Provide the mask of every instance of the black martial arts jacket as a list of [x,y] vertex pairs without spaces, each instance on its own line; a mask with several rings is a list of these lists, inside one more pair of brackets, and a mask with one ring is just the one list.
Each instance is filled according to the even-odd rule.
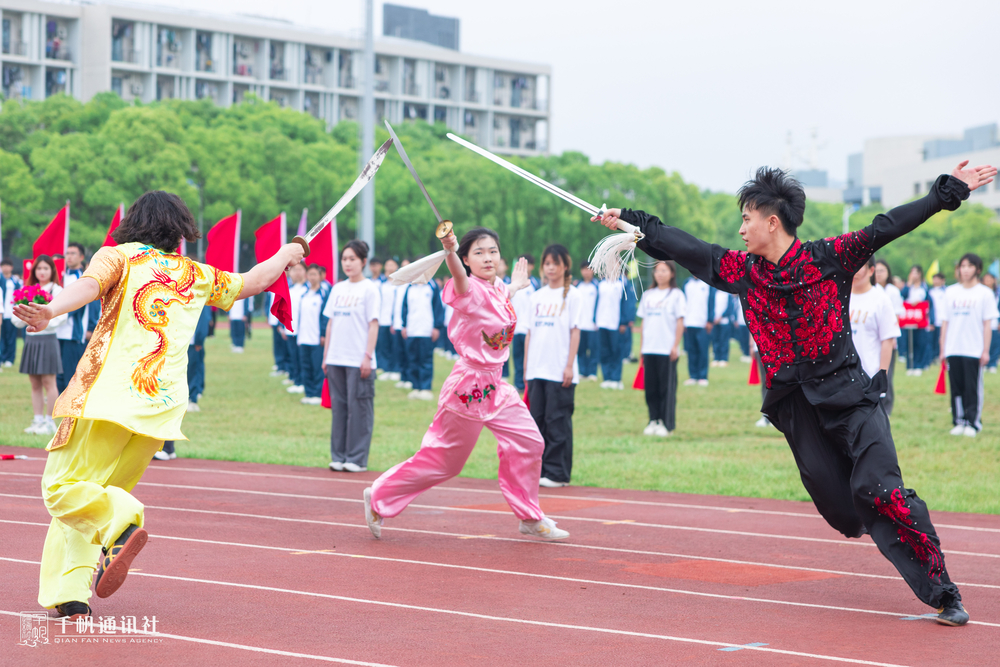
[[720,290],[740,295],[748,330],[754,337],[764,366],[767,391],[761,411],[773,417],[778,401],[799,388],[810,403],[820,409],[827,428],[846,429],[845,435],[853,434],[877,403],[886,386],[884,372],[871,379],[863,371],[851,337],[849,305],[853,276],[879,248],[911,231],[940,210],[955,210],[971,192],[965,183],[947,174],[938,177],[927,196],[880,214],[864,229],[827,239],[801,242],[797,237],[776,265],[760,256],[707,243],[682,230],[663,224],[658,218],[638,210],[622,209],[620,218],[640,228],[645,237],[637,246],[655,259],[676,261],[698,278]]

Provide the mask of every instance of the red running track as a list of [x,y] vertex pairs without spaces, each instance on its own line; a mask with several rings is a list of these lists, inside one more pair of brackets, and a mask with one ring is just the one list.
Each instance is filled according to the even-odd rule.
[[145,505],[150,540],[121,590],[109,599],[92,598],[95,617],[157,618],[156,633],[76,636],[76,643],[51,643],[64,636],[57,623],[49,622],[49,645],[18,645],[22,621],[17,612],[36,610],[38,562],[49,517],[40,499],[41,451],[0,446],[0,453],[24,453],[33,459],[0,462],[0,561],[4,566],[0,612],[0,664],[49,666],[79,659],[164,664],[260,665],[332,663],[394,665],[644,665],[648,664],[771,665],[827,664],[912,665],[996,665],[1000,636],[1000,516],[933,512],[951,575],[960,585],[973,622],[965,628],[946,628],[921,615],[934,612],[918,601],[869,539],[847,540],[828,527],[808,503],[574,487],[543,491],[542,508],[573,534],[567,543],[542,543],[522,537],[493,480],[458,479],[427,493],[398,518],[386,522],[381,542],[373,539],[364,524],[360,493],[378,473],[347,474],[309,468],[182,459],[153,463],[134,493]]

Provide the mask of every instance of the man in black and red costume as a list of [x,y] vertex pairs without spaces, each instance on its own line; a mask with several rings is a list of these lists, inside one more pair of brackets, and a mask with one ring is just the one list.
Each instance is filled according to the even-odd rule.
[[761,411],[786,436],[806,488],[823,518],[845,536],[856,538],[867,532],[921,601],[939,610],[938,623],[955,626],[969,622],[958,588],[948,577],[940,544],[924,502],[903,484],[887,417],[879,402],[887,384],[885,370],[871,378],[864,372],[850,335],[849,306],[853,275],[885,244],[911,231],[940,210],[955,210],[971,191],[991,182],[998,170],[988,166],[967,169],[965,161],[949,175],[940,176],[927,196],[880,214],[864,229],[819,241],[800,241],[795,234],[803,219],[806,197],[800,184],[778,169],[761,168],[738,192],[743,221],[740,232],[748,250],[737,251],[706,243],[679,229],[662,224],[658,218],[638,210],[611,209],[598,221],[615,230],[618,218],[638,227],[645,236],[637,246],[656,260],[675,260],[698,278],[723,291],[740,295],[747,325],[756,340],[765,369],[767,392]]

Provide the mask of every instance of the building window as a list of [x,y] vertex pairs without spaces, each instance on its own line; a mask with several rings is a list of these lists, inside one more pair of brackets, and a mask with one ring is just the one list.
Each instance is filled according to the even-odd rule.
[[46,35],[45,50],[47,59],[64,60],[71,60],[71,54],[68,48],[69,28],[68,22],[63,20],[48,19],[46,22]]
[[464,116],[464,123],[466,127],[471,128],[476,128],[476,114],[470,111],[465,111]]
[[112,61],[119,62],[138,63],[138,55],[134,48],[134,23],[123,21],[113,21],[112,32]]
[[417,82],[417,61],[414,59],[404,59],[403,64],[403,85],[404,87],[403,94],[410,96],[417,97],[421,96],[421,89]]
[[233,43],[233,74],[239,76],[245,76],[250,77],[254,76],[254,60],[258,47],[258,42],[244,39],[235,39]]
[[320,85],[324,83],[324,64],[332,62],[333,54],[332,50],[325,50],[313,47],[307,47],[305,57],[305,66],[304,83],[316,85]]
[[175,97],[174,76],[170,75],[168,76],[158,76],[156,85],[157,87],[157,100],[163,100],[172,99]]
[[355,83],[353,73],[353,53],[350,51],[340,50],[338,60],[338,87],[351,89],[355,87]]
[[340,96],[340,107],[338,119],[342,120],[352,120],[357,118],[359,106],[357,98],[352,97]]
[[467,102],[480,103],[480,96],[476,89],[476,78],[477,72],[476,68],[467,67],[465,71],[465,95],[464,100]]
[[204,72],[215,72],[212,56],[212,33],[199,31],[196,36],[196,70]]
[[448,118],[448,108],[441,106],[435,106],[434,111],[434,123],[447,123]]
[[391,69],[390,64],[387,58],[380,56],[376,56],[375,63],[375,71],[374,90],[377,92],[391,92],[391,77],[390,73]]
[[285,43],[272,41],[270,44],[270,78],[273,80],[286,80],[287,75],[285,67]]
[[50,68],[46,70],[45,79],[46,98],[60,93],[64,94],[68,92],[67,86],[68,82],[67,70],[62,68],[56,69]]
[[157,66],[172,69],[180,69],[181,65],[181,53],[183,45],[180,39],[180,32],[172,28],[160,28],[158,33],[157,50]]
[[428,117],[428,109],[426,105],[407,103],[404,106],[404,119],[411,120],[421,119],[426,121]]
[[320,118],[320,109],[319,94],[314,92],[305,93],[303,104],[303,110],[316,118]]
[[18,66],[4,65],[2,71],[2,91],[4,100],[12,100],[26,98],[30,98],[31,94],[30,90],[30,86],[23,86],[22,69]]

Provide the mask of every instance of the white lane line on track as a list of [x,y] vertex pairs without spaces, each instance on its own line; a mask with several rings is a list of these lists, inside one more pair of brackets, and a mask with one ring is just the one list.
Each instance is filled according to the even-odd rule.
[[[231,648],[253,652],[289,657],[303,658],[307,659],[366,667],[393,667],[382,663],[365,662],[333,657],[278,650],[220,641],[186,636],[137,630],[129,634],[158,638],[166,638],[195,643]],[[4,610],[0,610],[0,615],[14,616],[19,617],[22,613]]]
[[[397,558],[296,548],[172,536],[149,533],[150,538],[232,547],[249,548],[286,553],[307,554],[377,561],[398,564],[404,564],[523,577],[578,584],[583,583],[590,585],[642,590],[724,600],[740,601],[835,611],[891,616],[899,618],[913,615],[905,612],[893,612],[761,598],[727,595],[664,587],[586,579],[519,571]],[[973,624],[1000,628],[1000,623],[969,621]],[[46,527],[47,524],[8,521],[0,520],[0,523],[16,523]]]
[[[419,534],[443,537],[541,544],[551,547],[582,549],[630,554],[717,562],[829,574],[852,577],[871,578],[898,581],[899,575],[883,575],[763,562],[759,562],[677,553],[619,548],[570,542],[542,542],[531,539],[425,530],[383,526],[384,531]],[[195,513],[296,523],[368,530],[366,525],[358,523],[348,523],[235,512],[149,505],[145,505],[146,509]],[[959,586],[993,589],[1000,589],[1000,585],[983,584],[963,582],[955,582]],[[41,500],[41,497],[0,493],[0,497],[6,497]]]
[[[895,663],[885,663],[766,647],[759,647],[736,643],[731,643],[606,628],[483,614],[446,609],[367,599],[249,584],[156,574],[145,572],[134,572],[132,576],[141,576],[202,584],[207,584],[305,596],[369,605],[458,616],[475,619],[544,627],[564,629],[640,638],[656,639],[717,647],[739,647],[743,649],[822,660],[880,667],[905,667]],[[39,562],[0,557],[4,561],[39,565]]]
[[[720,511],[728,513],[746,513],[814,519],[823,518],[817,513],[806,513],[706,505],[690,503],[677,503],[631,500],[593,496],[580,496],[540,493],[539,498],[578,500],[655,507],[662,507],[697,510]],[[193,468],[177,467],[169,465],[152,465],[146,470],[197,472],[208,472],[270,478],[286,478],[298,481],[308,480],[349,484],[371,485],[371,480],[355,480],[274,473],[258,473],[209,468]],[[429,489],[433,491],[448,491],[488,494],[503,497],[499,490],[483,489],[473,489],[443,485],[439,485]],[[991,528],[935,523],[936,527],[983,532],[1000,533],[1000,528]],[[32,475],[30,473],[0,473],[0,474]]]
[[[639,527],[646,527],[673,530],[776,539],[867,547],[876,547],[875,542],[869,541],[822,538],[719,529],[628,521],[616,521],[598,518],[558,515],[547,515],[552,519],[598,523],[603,525],[616,524]],[[297,494],[217,487],[140,482],[137,486],[145,486],[254,495],[361,504],[363,500],[357,499],[301,494]],[[493,514],[511,516],[510,510],[494,510],[417,504],[413,503],[410,507],[429,510]],[[948,550],[947,554],[1000,559],[1000,554],[989,554],[985,553]]]

